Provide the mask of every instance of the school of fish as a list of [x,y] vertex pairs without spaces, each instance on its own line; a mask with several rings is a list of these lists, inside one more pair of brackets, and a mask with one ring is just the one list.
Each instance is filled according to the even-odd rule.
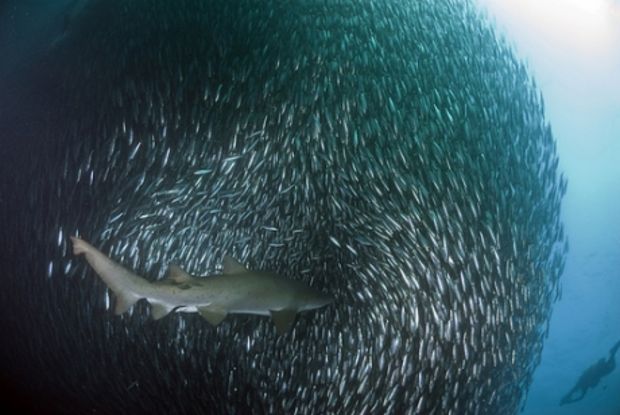
[[[82,7],[47,53],[33,101],[40,102],[11,133],[21,145],[0,172],[14,175],[1,183],[2,260],[10,271],[0,294],[0,310],[14,317],[2,324],[11,335],[2,350],[13,359],[7,370],[18,381],[63,397],[54,402],[66,413],[135,413],[404,414],[516,414],[523,403],[541,353],[568,246],[559,214],[567,183],[559,171],[557,151],[539,91],[526,68],[471,1],[337,0],[272,1],[136,0],[129,2],[100,0]],[[71,251],[70,235],[84,236],[115,261],[155,282],[173,262],[194,275],[220,274],[222,259],[228,254],[252,269],[268,269],[330,295],[335,303],[316,312],[300,314],[290,332],[279,336],[268,319],[250,315],[231,315],[214,328],[196,314],[174,314],[152,322],[147,304],[139,301],[126,315],[114,316],[111,293]]]

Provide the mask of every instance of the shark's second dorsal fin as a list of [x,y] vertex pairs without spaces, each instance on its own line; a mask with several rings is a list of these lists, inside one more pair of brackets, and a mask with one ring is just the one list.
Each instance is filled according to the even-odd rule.
[[249,271],[238,261],[230,256],[226,255],[223,261],[223,274],[234,274],[245,273]]
[[191,279],[191,275],[186,272],[177,265],[175,264],[170,264],[167,273],[167,278],[177,283],[181,283],[189,281]]

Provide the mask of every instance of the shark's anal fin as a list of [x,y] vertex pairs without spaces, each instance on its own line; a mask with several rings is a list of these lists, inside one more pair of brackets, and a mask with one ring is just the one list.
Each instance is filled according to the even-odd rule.
[[202,317],[206,319],[209,323],[215,326],[219,324],[227,315],[226,310],[221,309],[213,307],[198,307],[198,311]]
[[175,264],[170,264],[167,273],[167,278],[177,283],[182,283],[187,282],[191,280],[191,275]]
[[276,327],[276,330],[279,335],[283,334],[289,330],[292,326],[295,320],[297,312],[296,310],[285,309],[277,311],[272,310],[270,311],[271,315]]
[[162,305],[164,304],[151,303],[151,315],[153,319],[158,320],[164,317],[172,311],[172,308],[168,306]]
[[244,273],[248,272],[247,268],[246,268],[238,261],[230,256],[226,255],[223,261],[223,274],[237,274]]
[[114,312],[117,316],[126,312],[136,303],[138,299],[133,296],[121,293],[115,293],[115,307]]

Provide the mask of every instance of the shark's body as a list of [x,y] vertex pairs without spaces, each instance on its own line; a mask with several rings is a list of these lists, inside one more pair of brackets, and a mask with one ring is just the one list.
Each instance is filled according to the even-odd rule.
[[197,312],[214,325],[219,323],[229,314],[246,314],[271,315],[276,325],[278,333],[282,333],[291,327],[298,312],[322,307],[334,302],[332,298],[314,289],[299,281],[283,278],[272,272],[250,271],[231,257],[225,257],[223,274],[204,277],[193,277],[174,264],[170,266],[167,279],[152,283],[130,271],[114,261],[85,241],[76,237],[72,237],[74,255],[84,254],[88,262],[116,296],[115,313],[122,314],[140,299],[146,299],[151,305],[152,316],[156,319],[161,318],[173,311]]

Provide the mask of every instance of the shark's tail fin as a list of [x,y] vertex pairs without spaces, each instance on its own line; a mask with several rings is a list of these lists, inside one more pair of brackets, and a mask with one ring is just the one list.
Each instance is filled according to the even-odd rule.
[[70,238],[73,244],[73,254],[76,255],[80,255],[85,253],[89,251],[92,247],[91,245],[82,239],[72,236]]
[[138,290],[135,289],[137,285],[136,281],[141,280],[138,276],[127,270],[109,258],[87,242],[80,238],[72,236],[73,250],[74,255],[85,255],[87,261],[115,295],[116,300],[115,311],[117,315],[124,313],[142,297],[137,294]]

